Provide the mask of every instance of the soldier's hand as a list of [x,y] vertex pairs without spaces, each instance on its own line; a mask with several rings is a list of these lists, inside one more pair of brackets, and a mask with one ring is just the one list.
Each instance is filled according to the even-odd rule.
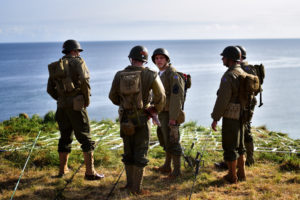
[[177,120],[171,120],[170,118],[169,123],[169,125],[172,126],[173,124],[173,126],[177,124],[176,121]]
[[217,125],[217,121],[214,120],[211,125],[211,128],[215,131],[217,131],[216,127]]

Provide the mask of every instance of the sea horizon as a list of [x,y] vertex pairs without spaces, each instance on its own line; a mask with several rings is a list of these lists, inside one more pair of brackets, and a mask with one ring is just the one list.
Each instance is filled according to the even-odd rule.
[[[300,121],[300,106],[298,102],[300,91],[299,87],[300,81],[297,76],[300,72],[300,38],[274,39],[268,39],[222,39],[168,40],[141,40],[135,41],[131,40],[113,41],[80,41],[81,45],[84,50],[81,55],[89,68],[91,77],[90,82],[92,90],[91,104],[88,110],[91,120],[112,119],[117,119],[117,108],[108,100],[108,94],[114,74],[118,71],[129,65],[128,54],[131,48],[136,45],[144,45],[148,49],[150,57],[155,48],[162,47],[167,49],[171,56],[171,62],[177,70],[192,74],[192,88],[188,91],[185,109],[188,121],[194,121],[203,126],[210,126],[212,120],[210,116],[216,97],[216,93],[222,75],[226,70],[221,61],[220,53],[228,45],[243,45],[247,50],[247,61],[251,64],[264,64],[266,69],[266,78],[263,85],[263,99],[264,105],[259,109],[256,105],[252,126],[265,126],[270,130],[286,133],[294,139],[300,138],[297,125]],[[2,110],[0,117],[0,121],[6,120],[25,111],[28,115],[38,114],[43,117],[49,110],[56,110],[56,103],[46,92],[48,73],[47,65],[63,56],[61,52],[62,48],[62,42],[28,42],[24,43],[0,43],[0,95],[1,99],[0,106]],[[150,58],[146,66],[157,71]]]

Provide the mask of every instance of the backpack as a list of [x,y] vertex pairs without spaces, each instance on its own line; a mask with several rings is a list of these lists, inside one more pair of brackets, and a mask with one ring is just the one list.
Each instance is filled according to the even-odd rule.
[[184,92],[184,101],[182,106],[182,110],[184,110],[184,103],[186,99],[186,94],[188,89],[191,88],[191,78],[190,74],[186,74],[182,72],[176,71],[184,81],[185,85]]
[[69,93],[73,91],[75,89],[74,85],[70,76],[69,68],[69,64],[67,59],[60,59],[57,61],[53,62],[48,65],[49,76],[53,79],[56,85],[56,88],[59,94],[63,96],[66,94],[64,93]]
[[263,64],[259,64],[261,65],[248,65],[242,66],[242,69],[246,72],[257,76],[259,80],[260,87],[259,91],[255,93],[255,97],[259,92],[260,94],[260,103],[258,107],[261,107],[263,105],[262,100],[262,91],[263,91],[261,87],[262,83],[263,84],[265,76],[265,68]]
[[143,71],[122,71],[120,74],[120,95],[122,99],[122,106],[124,109],[128,109],[132,110],[141,109],[143,108],[142,91],[141,80],[141,72]]
[[249,106],[251,98],[253,98],[260,90],[260,84],[258,76],[256,75],[251,74],[244,71],[240,74],[239,78],[240,84],[239,92],[239,96],[240,102],[242,107]]
[[245,72],[258,76],[260,84],[261,85],[262,85],[265,77],[265,72],[264,65],[262,64],[258,65],[248,65],[242,66],[242,68]]

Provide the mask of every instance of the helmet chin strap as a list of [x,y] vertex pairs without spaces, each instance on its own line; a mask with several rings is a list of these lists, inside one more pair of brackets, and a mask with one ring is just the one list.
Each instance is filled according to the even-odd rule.
[[159,66],[160,71],[162,71],[166,69],[168,66],[169,68],[170,63],[166,63],[164,66],[160,67]]

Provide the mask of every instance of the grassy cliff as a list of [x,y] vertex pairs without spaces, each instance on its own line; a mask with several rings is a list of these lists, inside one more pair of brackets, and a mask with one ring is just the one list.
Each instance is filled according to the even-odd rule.
[[[58,159],[57,146],[59,135],[57,125],[54,120],[54,113],[50,112],[43,118],[36,115],[29,118],[25,115],[21,115],[2,122],[0,124],[0,199],[10,199],[16,184],[37,134],[41,131],[38,141],[32,153],[24,174],[13,199],[105,199],[123,168],[121,160],[122,148],[122,141],[119,135],[119,124],[110,120],[105,120],[98,122],[92,120],[91,125],[93,137],[97,144],[95,151],[95,166],[97,171],[105,174],[106,178],[101,181],[88,182],[83,179],[85,167],[82,166],[83,160],[80,144],[74,139],[69,160],[71,171],[66,177],[58,179],[53,177],[57,174],[59,163]],[[300,158],[299,154],[300,148],[300,140],[292,140],[286,134],[269,131],[264,127],[252,128],[256,149],[255,155],[256,165],[246,168],[247,181],[232,186],[221,179],[226,172],[214,168],[214,162],[222,161],[222,154],[220,128],[217,132],[211,132],[209,128],[199,126],[194,122],[188,122],[181,127],[181,142],[187,156],[194,157],[198,151],[203,153],[204,166],[200,166],[200,172],[197,178],[192,199],[300,199]],[[163,162],[164,153],[158,142],[153,126],[148,157],[150,161],[145,171],[144,188],[151,191],[150,195],[140,196],[132,196],[118,189],[126,184],[125,174],[123,174],[117,186],[111,199],[188,199],[194,179],[194,169],[189,168],[186,163],[182,164],[183,176],[173,181],[168,181],[165,176],[150,170],[155,166],[160,166]],[[190,149],[192,143],[196,145]]]

